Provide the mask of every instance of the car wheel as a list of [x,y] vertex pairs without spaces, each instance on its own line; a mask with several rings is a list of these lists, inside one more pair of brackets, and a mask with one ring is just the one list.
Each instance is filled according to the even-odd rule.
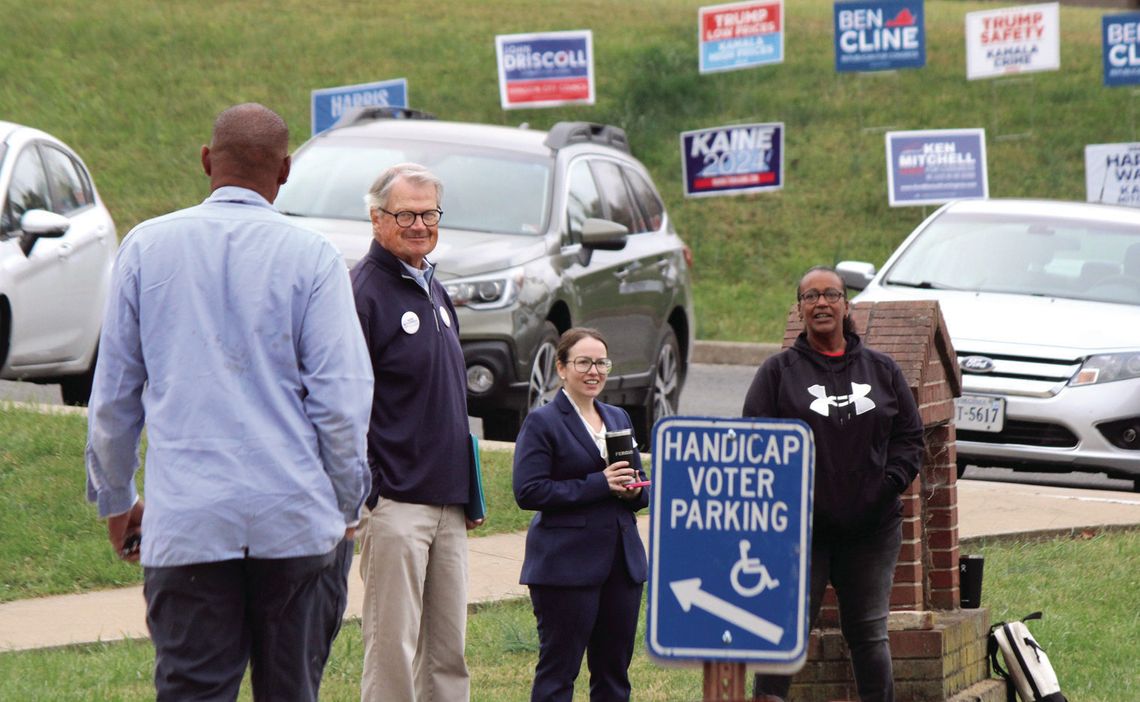
[[528,379],[526,406],[523,411],[507,409],[494,411],[483,416],[483,437],[488,440],[515,441],[526,414],[552,401],[560,386],[556,363],[556,353],[559,336],[557,329],[552,323],[545,321],[541,339],[535,351]]
[[639,445],[649,449],[652,429],[657,420],[677,413],[680,393],[683,381],[683,374],[679,344],[672,328],[667,328],[658,349],[650,388],[646,395],[644,406],[630,411]]
[[94,361],[90,369],[81,375],[60,377],[61,398],[65,405],[84,406],[88,404],[92,388],[94,373]]

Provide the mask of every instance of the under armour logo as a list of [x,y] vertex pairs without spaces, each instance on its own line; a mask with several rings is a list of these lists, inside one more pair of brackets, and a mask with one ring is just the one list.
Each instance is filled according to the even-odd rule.
[[876,407],[875,403],[867,396],[871,389],[871,385],[851,382],[851,394],[845,395],[827,396],[825,388],[821,385],[814,385],[807,388],[808,392],[817,399],[810,404],[809,409],[824,416],[828,416],[831,407],[840,408],[854,404],[855,414],[860,415]]

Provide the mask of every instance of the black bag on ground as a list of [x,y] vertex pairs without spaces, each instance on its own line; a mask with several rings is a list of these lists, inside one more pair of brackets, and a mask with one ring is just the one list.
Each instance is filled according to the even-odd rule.
[[1034,612],[1018,621],[1010,622],[1000,622],[991,626],[988,641],[988,656],[992,672],[1006,681],[1008,702],[1015,702],[1015,692],[1025,702],[1068,702],[1060,690],[1057,677],[1044,650],[1029,632],[1025,622],[1042,618],[1042,612]]

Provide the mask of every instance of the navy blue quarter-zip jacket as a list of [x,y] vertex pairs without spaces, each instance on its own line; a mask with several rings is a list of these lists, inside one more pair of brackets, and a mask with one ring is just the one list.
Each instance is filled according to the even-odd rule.
[[760,367],[747,394],[743,409],[743,416],[803,419],[814,433],[816,458],[813,526],[817,534],[843,534],[875,529],[899,516],[902,507],[897,495],[906,489],[920,470],[924,448],[923,424],[914,399],[900,368],[889,355],[864,347],[859,336],[846,333],[846,352],[840,357],[827,357],[811,347],[802,332],[791,347],[767,359]]
[[468,498],[469,428],[466,403],[466,372],[455,309],[443,286],[433,276],[426,292],[407,272],[394,255],[373,241],[369,251],[350,272],[356,307],[371,358],[375,380],[367,449],[373,488],[365,504],[374,508],[380,496],[408,503],[444,505],[466,503]]

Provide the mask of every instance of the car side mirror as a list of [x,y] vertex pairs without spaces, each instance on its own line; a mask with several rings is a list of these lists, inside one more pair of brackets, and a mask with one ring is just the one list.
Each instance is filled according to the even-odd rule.
[[876,274],[876,267],[870,263],[858,261],[842,261],[836,265],[835,270],[848,289],[855,290],[864,290]]
[[589,249],[620,250],[626,246],[628,235],[628,228],[620,223],[598,218],[587,218],[582,226],[581,235],[581,242],[582,246]]
[[64,216],[41,209],[33,209],[25,211],[20,219],[20,229],[22,233],[20,240],[20,245],[25,255],[29,255],[37,240],[41,238],[57,238],[63,236],[70,227],[70,221]]

